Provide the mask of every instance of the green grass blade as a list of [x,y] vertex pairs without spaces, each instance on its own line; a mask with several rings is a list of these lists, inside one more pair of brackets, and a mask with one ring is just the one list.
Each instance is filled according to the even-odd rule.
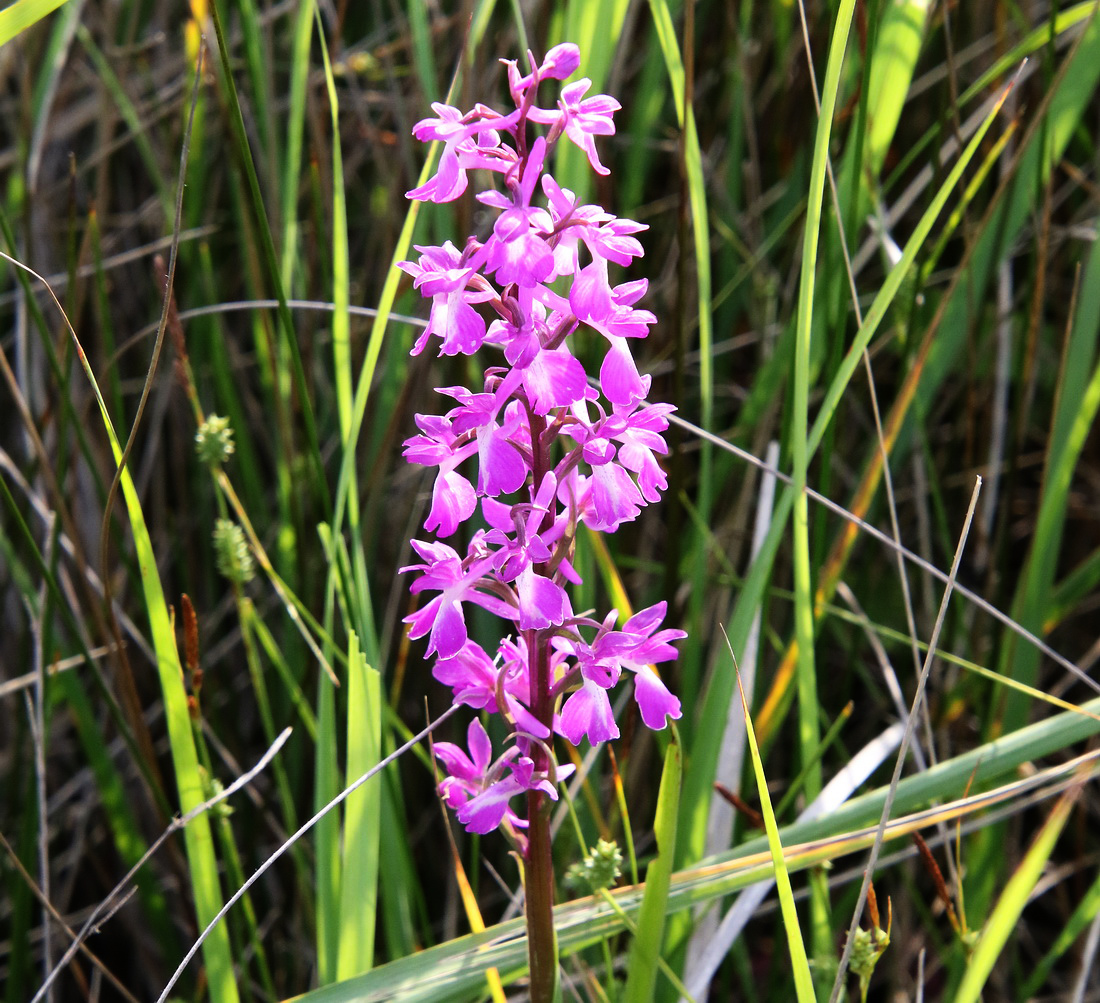
[[77,37],[91,60],[105,88],[114,101],[121,117],[130,131],[132,139],[144,162],[148,178],[156,185],[165,220],[171,220],[174,216],[174,197],[148,134],[148,130],[122,82],[115,73],[107,57],[101,50],[84,24],[79,24],[76,29]]
[[[817,688],[814,655],[813,585],[810,564],[808,501],[805,491],[810,449],[807,432],[809,423],[809,394],[816,272],[822,208],[829,154],[829,146],[844,56],[854,8],[854,0],[843,0],[838,9],[821,97],[821,106],[815,138],[802,252],[796,330],[790,446],[792,461],[794,576],[795,590],[795,621],[798,656],[799,743],[803,763],[814,760],[819,740]],[[811,768],[806,778],[806,793],[812,800],[821,790],[821,772],[819,766]]]
[[[702,156],[693,109],[686,106],[686,85],[685,72],[667,3],[663,0],[651,0],[650,5],[662,54],[666,63],[678,121],[684,132],[684,158],[687,175],[693,227],[695,264],[697,272],[700,372],[701,426],[711,431],[713,423],[713,340],[711,252]],[[707,510],[704,497],[699,507],[705,517]]]
[[[53,109],[61,79],[71,51],[73,41],[83,10],[84,0],[77,0],[64,10],[54,23],[46,49],[42,56],[42,71],[36,78],[33,91],[31,112],[33,120],[33,128],[26,156],[26,181],[32,191],[37,191],[39,174],[44,147],[49,139]],[[0,17],[9,12],[4,10]]]
[[1023,998],[1030,999],[1036,996],[1050,975],[1056,963],[1074,943],[1093,921],[1100,909],[1100,875],[1098,875],[1060,930],[1054,942],[1035,968],[1032,974],[1025,983],[1021,994]]
[[631,948],[627,966],[628,976],[623,996],[624,1003],[646,1003],[653,999],[667,912],[667,901],[674,860],[682,773],[680,744],[674,733],[667,746],[658,797],[654,827],[657,850],[646,871],[645,890],[638,916],[636,933]]
[[976,1003],[979,999],[995,963],[1015,930],[1025,907],[1038,882],[1081,790],[1077,787],[1066,794],[1057,804],[1004,889],[977,941],[964,977],[954,998],[957,1003]]
[[[603,93],[621,33],[628,5],[624,0],[570,0],[550,36],[553,41],[568,41],[578,45],[582,60],[577,73],[592,80],[591,94]],[[558,143],[554,158],[554,176],[561,186],[573,191],[582,204],[590,200],[593,183],[593,174],[585,153],[572,143]],[[535,52],[537,59],[543,54]]]
[[298,9],[294,25],[287,119],[285,156],[281,186],[283,235],[281,272],[284,289],[294,289],[295,271],[298,260],[298,227],[297,208],[304,130],[306,91],[310,66],[309,58],[315,7],[313,0],[303,0]]
[[865,153],[866,173],[871,177],[878,177],[890,146],[893,141],[921,49],[931,4],[928,0],[901,0],[884,4],[876,41],[876,48],[870,69],[868,120]]
[[407,15],[411,32],[413,59],[417,75],[426,104],[439,100],[439,91],[436,74],[435,59],[435,52],[428,23],[426,6],[418,0],[410,0],[406,6]]
[[[350,795],[345,802],[338,958],[336,970],[336,979],[346,979],[370,970],[373,965],[377,904],[381,794],[381,778],[375,778]],[[357,636],[353,632],[349,640],[346,736],[347,757],[346,774],[348,785],[375,766],[381,759],[382,698],[379,672],[369,665],[360,650]]]
[[252,120],[257,133],[258,146],[267,163],[266,177],[273,182],[276,174],[270,167],[273,153],[272,140],[274,129],[270,98],[272,90],[268,78],[271,70],[264,58],[264,46],[262,21],[256,8],[255,0],[238,0],[237,6],[241,36],[249,81],[251,97],[255,104]]
[[[666,66],[678,123],[681,130],[682,168],[686,178],[691,217],[696,288],[698,330],[700,425],[706,429],[712,429],[714,419],[713,314],[710,234],[704,171],[694,109],[688,101],[689,83],[666,0],[651,0],[650,5],[659,47]],[[680,695],[691,704],[696,700],[700,685],[697,667],[703,660],[703,637],[697,632],[690,632],[681,663]],[[699,519],[706,523],[710,518],[713,500],[713,453],[709,443],[704,442],[700,452],[698,488],[695,503]],[[696,558],[689,565],[692,581],[687,619],[692,624],[702,624],[704,598],[708,593],[708,561]],[[690,742],[692,722],[684,722],[684,732]]]
[[[127,798],[125,785],[113,761],[101,727],[96,722],[92,704],[75,672],[61,673],[56,685],[64,694],[65,704],[72,716],[81,745],[85,749],[89,764],[95,776],[101,803],[119,856],[128,868],[133,867],[147,850],[131,801]],[[148,926],[163,950],[173,955],[181,949],[163,890],[158,886],[154,875],[144,869],[136,875],[135,882],[147,913]]]
[[232,73],[232,63],[216,0],[211,0],[210,11],[215,27],[228,101],[228,111],[236,148],[248,187],[248,193],[265,264],[278,304],[279,328],[283,339],[282,344],[290,359],[293,380],[298,394],[297,403],[301,412],[307,443],[307,461],[312,468],[311,487],[324,502],[328,502],[328,490],[321,460],[316,423],[295,329],[287,303],[285,289],[265,208],[259,179],[248,141],[240,105]]

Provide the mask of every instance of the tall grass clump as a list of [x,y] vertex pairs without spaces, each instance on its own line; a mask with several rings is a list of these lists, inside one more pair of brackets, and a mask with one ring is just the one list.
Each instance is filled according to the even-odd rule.
[[1097,185],[1098,3],[763,2],[296,5],[19,0],[0,12],[0,600],[0,993],[6,999],[610,1000],[1081,999],[1094,992],[1100,885],[1090,831],[1100,714],[1098,689],[1100,272]]

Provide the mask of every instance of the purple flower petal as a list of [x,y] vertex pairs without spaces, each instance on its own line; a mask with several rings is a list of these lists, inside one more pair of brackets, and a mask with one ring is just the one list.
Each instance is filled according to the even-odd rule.
[[644,666],[635,673],[635,696],[644,723],[653,730],[662,730],[666,725],[666,716],[678,720],[682,714],[680,701],[667,688],[651,667]]
[[440,603],[439,610],[431,629],[427,654],[437,653],[440,657],[447,658],[457,653],[467,641],[467,632],[461,603],[453,600],[449,601],[444,600]]
[[586,678],[581,688],[568,697],[562,707],[560,718],[561,733],[574,745],[579,745],[582,737],[586,735],[591,744],[618,738],[620,734],[616,724],[606,690]]
[[513,777],[509,776],[489,786],[486,790],[472,798],[457,811],[456,816],[469,832],[479,834],[486,834],[499,827],[508,809],[508,801],[517,794],[524,793],[525,789]]
[[612,462],[593,468],[593,502],[599,522],[599,529],[606,532],[613,532],[621,523],[632,521],[637,517],[643,500],[631,477],[621,466]]
[[535,573],[529,564],[516,580],[519,603],[519,626],[521,630],[540,629],[560,625],[572,614],[568,598],[564,590],[550,579]]
[[624,339],[616,337],[610,339],[611,347],[605,358],[600,371],[600,385],[605,397],[614,404],[629,406],[645,398],[648,393],[650,385],[650,378],[640,376]]
[[457,529],[459,524],[470,518],[476,508],[477,501],[473,487],[466,478],[452,470],[441,469],[434,483],[432,507],[423,527],[430,532],[438,530],[437,535],[441,537],[451,536]]
[[565,348],[554,350],[543,350],[537,353],[523,373],[524,385],[535,414],[546,415],[554,408],[570,406],[584,398],[587,390],[587,381],[583,366]]

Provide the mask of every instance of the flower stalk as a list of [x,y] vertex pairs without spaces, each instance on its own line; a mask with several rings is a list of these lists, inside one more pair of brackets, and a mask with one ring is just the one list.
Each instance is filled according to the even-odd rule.
[[[565,81],[580,65],[576,45],[552,48],[540,64],[529,52],[529,73],[505,60],[514,110],[506,114],[480,104],[468,112],[441,104],[413,129],[418,140],[444,142],[437,174],[408,197],[447,203],[467,190],[469,170],[485,171],[502,183],[477,194],[478,201],[499,213],[488,234],[468,237],[464,245],[418,246],[419,260],[401,265],[432,305],[428,325],[413,347],[416,356],[438,337],[440,355],[472,354],[487,344],[499,350],[478,391],[456,386],[437,388],[456,405],[443,415],[416,415],[420,433],[404,443],[407,460],[437,469],[425,529],[437,538],[410,543],[422,562],[408,566],[413,594],[438,593],[407,618],[410,638],[426,637],[436,679],[452,688],[455,701],[503,719],[507,733],[504,752],[494,757],[491,738],[477,717],[468,725],[467,748],[441,741],[433,749],[445,772],[440,794],[469,832],[486,833],[502,827],[523,857],[532,1000],[550,1002],[558,993],[550,812],[561,782],[574,770],[555,761],[554,740],[600,742],[619,737],[607,692],[629,672],[642,720],[656,730],[682,715],[680,705],[653,666],[674,658],[682,631],[661,628],[665,603],[642,610],[619,627],[616,609],[600,621],[573,612],[567,586],[581,583],[572,563],[577,528],[611,533],[660,497],[668,482],[656,457],[668,451],[663,437],[671,405],[647,403],[650,380],[637,372],[628,340],[646,337],[655,315],[635,306],[647,289],[645,279],[612,285],[608,265],[626,266],[644,253],[635,235],[646,227],[579,201],[544,169],[556,144],[564,138],[582,148],[596,173],[608,174],[598,157],[594,137],[613,134],[618,101],[603,95],[585,98],[590,80],[564,84],[555,108],[539,104],[539,87],[548,80]],[[493,658],[467,634],[464,606],[479,605],[510,624]],[[581,329],[600,334],[608,345],[595,390],[569,341]],[[453,535],[480,510],[481,518],[463,553],[440,541]],[[511,806],[518,795],[526,797],[525,818]]]

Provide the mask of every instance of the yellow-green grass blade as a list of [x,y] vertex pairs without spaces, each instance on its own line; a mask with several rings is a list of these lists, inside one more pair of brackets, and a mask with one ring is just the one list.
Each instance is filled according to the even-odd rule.
[[791,963],[796,995],[800,1003],[810,1003],[815,1000],[813,981],[805,949],[780,835],[771,803],[767,782],[748,707],[738,674],[738,681],[746,728],[745,736],[756,782],[776,884]]
[[[149,536],[140,502],[128,469],[124,467],[121,484],[141,573],[141,580],[152,641],[157,655],[157,670],[164,707],[181,812],[185,814],[203,802],[204,797],[179,658],[171,621],[158,573],[155,553]],[[222,899],[210,826],[206,816],[201,814],[184,831],[190,876],[199,927],[205,926],[221,909]],[[220,927],[202,946],[211,993],[231,1003],[237,1000],[237,988],[227,929]],[[117,463],[122,453],[106,412],[101,410]]]
[[1100,910],[1100,875],[1098,875],[1058,933],[1052,945],[1037,965],[1025,984],[1021,993],[1022,998],[1030,999],[1037,995],[1049,976],[1055,964],[1075,942],[1093,921]]
[[[343,856],[341,872],[339,945],[336,979],[346,979],[370,970],[373,965],[376,920],[381,802],[381,776],[368,782],[349,796],[344,805]],[[380,674],[370,666],[359,648],[358,638],[353,631],[349,640],[347,711],[345,740],[347,751],[346,777],[349,784],[375,766],[381,759],[382,700]]]
[[1096,16],[1097,8],[1095,0],[1085,0],[1056,12],[1052,21],[1040,25],[1029,32],[1010,49],[1001,55],[959,96],[958,103],[962,106],[987,92],[992,83],[1015,69],[1020,62],[1051,43],[1053,38]]
[[[1004,53],[958,96],[956,107],[962,109],[976,99],[985,98],[994,84],[1019,68],[1022,62],[1038,51],[1050,47],[1062,35],[1094,16],[1096,9],[1095,0],[1085,0],[1058,12],[1052,20],[1035,28]],[[884,181],[884,190],[890,191],[896,188],[898,179],[906,177],[915,163],[928,156],[931,145],[942,137],[942,126],[937,122],[909,147],[892,168],[892,172]]]
[[622,999],[626,1003],[646,1003],[653,999],[666,919],[668,894],[674,861],[682,771],[680,743],[674,733],[667,746],[658,797],[654,827],[656,854],[647,867],[643,896],[638,914],[637,925],[627,964],[628,976]]
[[930,0],[892,0],[884,5],[876,37],[876,46],[872,57],[868,90],[868,119],[865,154],[866,176],[877,178],[894,137],[911,84],[924,36],[931,4]]
[[[317,23],[332,125],[332,237],[333,301],[332,326],[333,362],[340,436],[345,451],[355,449],[352,437],[353,375],[350,330],[350,264],[348,238],[347,204],[339,124],[339,104],[332,68],[318,11]],[[351,579],[345,590],[354,629],[364,644],[368,658],[377,664],[379,655],[372,614],[365,555],[361,544],[358,478],[354,464],[349,467],[347,506],[349,537],[355,542],[351,549]]]
[[[682,982],[664,958],[658,955],[657,960],[657,966],[662,974],[666,976],[672,988],[688,1003],[696,1003]],[[603,900],[612,908],[622,921],[623,929],[633,937],[637,936],[638,926],[606,889],[600,889],[598,893]],[[613,970],[613,963],[608,952],[606,963],[608,971]]]
[[483,41],[496,5],[496,0],[483,0],[478,5],[471,18],[470,37],[470,43],[467,50],[467,58],[470,62]]
[[[992,264],[1008,231],[1014,234],[1027,218],[1030,193],[1041,186],[1055,160],[1042,151],[1046,143],[1053,143],[1055,151],[1062,149],[1069,136],[1067,129],[1083,111],[1081,100],[1088,87],[1095,87],[1096,67],[1082,62],[1080,46],[1075,57],[1067,63],[1049,100],[1049,118],[1057,121],[1058,129],[1039,127],[1049,119],[1040,115],[1040,124],[1032,127],[1021,149],[1020,164],[1027,181],[1017,178],[1011,189],[1013,196],[1008,202],[997,202],[970,254],[968,266],[960,273],[924,335],[916,359],[912,363],[885,424],[894,455],[903,455],[912,432],[912,422],[905,421],[914,405],[919,412],[933,406],[936,388],[949,375],[949,365],[967,342],[971,328],[969,314],[978,292],[990,276]],[[851,525],[843,531],[825,570],[821,573],[818,590],[821,601],[831,595],[856,536]],[[878,450],[869,460],[852,506],[862,516],[882,476],[882,453]],[[817,423],[831,413],[842,389],[836,380],[830,388]],[[789,681],[790,671],[785,663],[777,675],[772,696],[778,698]],[[841,373],[854,371],[860,360],[847,355],[841,367]],[[877,300],[867,318],[870,322],[877,307]],[[1010,725],[1019,726],[1023,718],[1017,718]],[[856,341],[861,343],[862,327]],[[1083,43],[1091,41],[1086,33]]]
[[974,202],[976,196],[999,162],[1008,143],[1017,133],[1016,123],[1012,121],[990,146],[963,191],[959,201],[948,216],[935,243],[922,266],[920,273],[919,284],[923,285],[929,278],[940,261],[949,242],[956,234],[965,217],[966,211]]
[[[171,616],[163,592],[155,554],[140,500],[127,465],[119,469],[119,481],[131,530],[156,663],[181,811],[185,813],[203,803],[204,797],[196,747]],[[197,917],[201,925],[210,921],[220,909],[222,900],[210,826],[206,815],[200,815],[185,829],[184,838]],[[238,998],[227,930],[221,928],[216,938],[203,948],[209,982],[232,1003]],[[122,449],[101,392],[84,349],[51,289],[37,273],[18,265],[43,283],[62,317],[99,410],[116,464],[122,461]],[[70,606],[62,599],[59,607],[68,615]]]
[[[314,850],[316,857],[315,897],[316,915],[316,941],[318,960],[317,984],[324,986],[337,979],[340,950],[342,888],[344,884],[340,816],[338,812],[329,812],[319,819],[314,832]],[[318,813],[339,794],[343,781],[338,762],[338,738],[339,728],[337,702],[338,689],[335,681],[321,675],[318,681],[316,712],[318,728],[315,752],[313,802]],[[321,525],[318,530],[328,559],[330,571],[324,614],[326,626],[332,628],[338,606],[343,612],[346,623],[347,598],[343,589],[346,579],[341,561],[342,549],[336,546],[327,526]]]
[[[352,433],[353,381],[350,328],[350,264],[348,238],[347,204],[339,124],[339,104],[333,72],[318,11],[317,23],[332,125],[332,246],[333,292],[332,333],[334,374],[340,435],[344,450],[355,451]],[[350,612],[352,629],[358,633],[369,660],[376,664],[380,658],[374,623],[365,555],[361,541],[358,477],[353,463],[349,469],[347,499],[348,537],[354,542],[350,552],[352,577],[345,587],[345,596]]]
[[[337,812],[330,812],[318,821],[314,834],[314,850],[316,858],[315,895],[316,921],[317,978],[318,985],[327,985],[335,979],[339,952],[341,886],[340,821]],[[313,803],[318,812],[338,792],[341,781],[338,765],[336,743],[337,728],[336,687],[324,673],[318,679],[317,711],[317,741],[315,751]]]
[[1040,878],[1081,790],[1079,786],[1065,794],[1056,805],[1001,894],[976,943],[963,979],[954,997],[956,1003],[976,1003],[980,998],[994,965],[1017,926],[1024,909]]
[[[794,581],[795,585],[795,629],[798,648],[798,742],[802,764],[809,766],[805,781],[807,797],[815,798],[822,787],[820,766],[816,757],[819,743],[817,684],[813,651],[814,639],[813,588],[810,562],[808,499],[805,493],[809,458],[814,448],[808,441],[810,373],[818,248],[831,131],[855,0],[843,0],[838,9],[829,53],[814,144],[801,258],[799,293],[796,322],[789,446],[792,463]],[[705,767],[698,773],[693,795],[699,803],[690,809],[695,817],[688,829],[698,855],[704,843],[709,805],[709,786],[712,781],[733,684],[727,679],[718,687],[727,691],[721,708],[715,704],[704,741],[710,746]],[[811,882],[811,927],[814,937],[814,954],[824,959],[830,951],[827,895],[823,881]],[[786,518],[777,513],[772,526],[782,528]],[[710,348],[701,338],[700,348],[705,358]]]
[[64,4],[67,0],[17,0],[4,10],[0,10],[0,46],[4,45]]
[[[332,525],[333,533],[341,533],[345,509],[350,504],[348,496],[353,483],[356,448],[361,432],[372,383],[393,308],[402,274],[397,266],[407,258],[421,205],[420,201],[410,201],[390,262],[368,338],[367,350],[360,368],[353,398],[350,430],[346,439],[338,477]],[[440,148],[439,141],[429,144],[425,161],[417,182],[417,187],[422,186],[432,174]],[[459,79],[457,73],[451,90]]]
[[[140,500],[127,465],[120,468],[120,484],[134,543],[162,698],[181,812],[185,814],[205,801],[182,671],[171,618],[161,585],[156,557]],[[201,928],[210,922],[221,908],[222,898],[210,824],[206,815],[200,814],[183,831],[198,924]],[[239,999],[227,929],[220,925],[202,946],[211,993],[231,1003]],[[122,448],[91,367],[74,331],[68,328],[83,369],[97,403],[116,464],[122,460]]]

